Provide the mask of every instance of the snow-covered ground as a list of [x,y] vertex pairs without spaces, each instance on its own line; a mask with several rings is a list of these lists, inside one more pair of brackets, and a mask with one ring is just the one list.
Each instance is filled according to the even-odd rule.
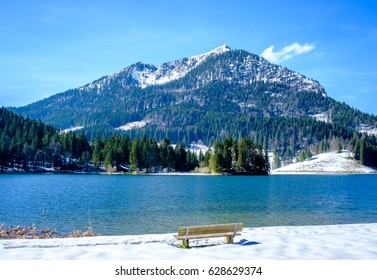
[[148,122],[144,120],[140,121],[131,122],[117,128],[114,129],[117,130],[121,130],[126,131],[136,128],[141,128],[145,126]]
[[350,152],[337,153],[333,152],[328,152],[330,153],[325,153],[314,156],[309,160],[302,162],[294,163],[271,171],[271,174],[311,174],[315,173],[334,174],[370,174],[377,173],[375,169],[365,166],[361,164],[352,158]]
[[[188,150],[193,153],[198,157],[201,151],[203,155],[210,149],[209,147],[203,144],[192,144],[188,145]],[[175,149],[176,145],[177,144],[172,144],[173,149]]]
[[344,225],[275,227],[253,228],[247,228],[243,230],[241,235],[236,237],[234,244],[224,244],[222,238],[194,240],[190,241],[191,250],[177,248],[181,241],[175,240],[172,234],[121,236],[107,236],[57,239],[11,240],[0,240],[0,260],[42,260],[46,259],[55,260],[96,260],[100,259],[105,260],[249,260],[253,259],[266,260],[340,260],[344,259],[357,260],[366,259],[377,260],[377,223],[370,224],[354,224]]
[[204,155],[209,149],[209,147],[205,145],[201,144],[190,144],[189,149],[191,152],[195,153],[196,156],[199,156],[200,152]]
[[321,113],[319,114],[312,115],[310,116],[316,119],[316,120],[328,123],[330,122],[330,119],[327,113]]
[[359,130],[360,133],[365,133],[371,136],[373,135],[377,136],[377,127],[373,126],[362,125]]

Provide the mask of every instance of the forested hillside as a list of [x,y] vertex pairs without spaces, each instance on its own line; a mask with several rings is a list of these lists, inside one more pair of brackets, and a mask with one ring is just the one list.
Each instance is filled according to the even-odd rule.
[[61,133],[53,127],[45,124],[40,121],[31,120],[15,114],[4,108],[0,108],[0,164],[1,172],[9,168],[13,170],[26,171],[45,172],[51,170],[72,171],[83,170],[87,170],[91,157],[92,150],[85,136],[81,134],[69,133]]
[[266,150],[248,138],[236,140],[229,136],[224,142],[216,141],[213,152],[209,151],[205,154],[196,155],[185,147],[185,143],[179,143],[173,146],[167,138],[157,143],[156,139],[148,139],[145,135],[139,139],[135,138],[131,141],[129,137],[116,134],[108,138],[96,139],[91,145],[81,133],[77,134],[73,132],[63,133],[54,128],[39,121],[33,121],[17,115],[1,107],[0,112],[0,162],[1,172],[64,172],[71,171],[88,172],[92,171],[123,172],[139,171],[148,172],[168,172],[175,171],[182,172],[193,171],[199,167],[205,168],[206,172],[242,174],[269,174],[269,164]]

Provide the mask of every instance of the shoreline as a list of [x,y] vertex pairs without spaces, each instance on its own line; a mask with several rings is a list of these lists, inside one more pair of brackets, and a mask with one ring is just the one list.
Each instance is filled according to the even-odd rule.
[[178,248],[180,242],[173,237],[174,233],[158,234],[103,236],[71,238],[36,239],[0,239],[0,259],[7,260],[42,260],[46,259],[61,260],[113,260],[118,259],[127,260],[172,260],[176,259],[185,260],[245,260],[249,259],[278,260],[340,260],[344,259],[355,260],[369,259],[377,260],[377,238],[377,223],[357,224],[322,225],[308,226],[284,226],[245,228],[240,236],[236,236],[234,244],[225,244],[222,238],[201,239],[190,242],[192,248],[188,250]]
[[269,174],[272,176],[279,175],[377,175],[377,171],[374,173],[366,173],[348,172],[308,172],[304,171],[300,172],[301,171],[296,171],[288,172],[290,171],[274,172],[273,171]]
[[341,171],[328,171],[330,172],[322,171],[276,171],[272,170],[269,174],[265,175],[255,175],[257,174],[249,175],[241,174],[219,173],[209,173],[187,172],[180,172],[154,173],[152,172],[148,173],[144,172],[134,173],[115,172],[111,173],[103,172],[53,172],[49,171],[45,172],[7,172],[0,172],[0,175],[114,175],[137,176],[252,176],[263,176],[286,175],[376,175],[377,171],[372,172],[368,173],[363,172]]

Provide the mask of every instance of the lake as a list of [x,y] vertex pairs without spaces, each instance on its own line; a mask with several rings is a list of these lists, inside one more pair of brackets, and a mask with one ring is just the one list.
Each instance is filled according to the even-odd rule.
[[31,175],[0,175],[0,223],[9,226],[26,226],[34,224],[39,228],[43,227],[56,228],[62,235],[77,230],[85,231],[88,227],[89,213],[94,232],[105,235],[114,235],[176,232],[179,225],[194,225],[236,222],[243,222],[245,227],[253,227],[287,225],[314,225],[377,222],[377,175],[290,175],[268,176],[198,176],[108,175]]

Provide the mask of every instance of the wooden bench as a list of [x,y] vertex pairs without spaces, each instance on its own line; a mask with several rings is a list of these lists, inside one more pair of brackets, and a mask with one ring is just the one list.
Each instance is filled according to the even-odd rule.
[[230,224],[207,225],[199,226],[183,226],[178,228],[178,234],[173,236],[178,240],[182,240],[182,246],[188,249],[189,245],[189,240],[192,239],[210,238],[219,237],[225,237],[224,243],[228,244],[232,244],[236,235],[240,235],[243,228],[243,223],[234,223]]

